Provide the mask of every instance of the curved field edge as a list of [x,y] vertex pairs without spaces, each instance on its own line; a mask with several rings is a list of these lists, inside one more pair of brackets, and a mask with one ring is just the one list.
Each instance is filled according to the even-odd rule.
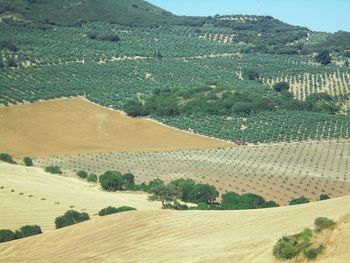
[[60,155],[69,154],[120,151],[156,151],[186,149],[195,149],[221,147],[231,147],[235,144],[217,139],[196,135],[188,132],[184,132],[149,120],[129,118],[120,112],[100,107],[81,98],[72,98],[37,102],[32,104],[25,104],[14,106],[0,107],[0,131],[2,135],[0,139],[0,151],[9,153],[17,157],[30,156],[46,156],[56,154]]
[[36,224],[42,227],[44,232],[53,230],[55,226],[54,222],[56,217],[63,215],[68,210],[75,210],[88,213],[91,218],[99,217],[98,212],[103,208],[110,206],[129,206],[134,207],[138,210],[158,210],[161,206],[156,202],[148,202],[146,193],[132,192],[116,193],[104,192],[95,184],[74,178],[55,175],[44,172],[41,168],[27,167],[0,162],[0,229],[9,229],[14,230],[19,228],[24,225]]
[[[95,219],[67,228],[41,235],[0,245],[0,257],[7,262],[16,262],[20,261],[31,262],[99,262],[167,262],[258,262],[262,263],[276,262],[272,255],[272,246],[281,235],[298,233],[306,227],[311,227],[315,218],[323,216],[338,220],[348,213],[350,206],[350,196],[298,206],[245,211],[138,211]],[[336,246],[341,243],[349,244],[349,238],[346,233],[342,233],[342,240],[335,240],[334,237],[326,248],[325,253],[320,259],[332,257],[332,261],[341,263],[349,256],[349,252]],[[349,222],[345,220],[339,229],[344,230],[349,229]],[[334,252],[338,254],[333,257]]]

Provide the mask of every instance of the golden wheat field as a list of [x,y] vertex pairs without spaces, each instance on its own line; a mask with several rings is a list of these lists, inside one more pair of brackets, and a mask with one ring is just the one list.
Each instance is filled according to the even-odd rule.
[[6,152],[18,157],[29,156],[37,156],[60,155],[78,153],[84,153],[134,151],[154,151],[184,149],[196,149],[218,147],[231,147],[235,144],[201,136],[195,135],[162,125],[150,120],[129,118],[120,112],[101,107],[81,98],[73,98],[38,102],[31,104],[25,104],[6,107],[0,107],[0,152]]
[[54,222],[56,217],[62,215],[68,210],[73,209],[79,211],[87,212],[91,217],[95,217],[100,210],[108,206],[129,206],[137,208],[139,210],[148,210],[159,209],[160,205],[156,203],[148,202],[146,194],[138,193],[113,193],[100,191],[97,185],[78,179],[49,174],[45,172],[40,168],[32,168],[16,165],[11,165],[1,162],[0,163],[0,229],[8,229],[15,230],[24,225],[36,224],[42,227],[43,231],[52,231],[55,227]]
[[[13,228],[25,223],[35,223],[44,225],[44,233],[37,236],[0,244],[0,262],[26,262],[30,263],[51,262],[199,262],[222,262],[261,263],[276,262],[272,255],[272,248],[277,239],[284,234],[293,234],[307,227],[312,227],[315,217],[324,216],[340,221],[337,227],[326,239],[326,248],[318,262],[346,263],[350,255],[347,248],[350,243],[349,232],[349,217],[344,217],[350,212],[350,196],[302,205],[267,209],[238,211],[174,211],[157,209],[157,204],[147,203],[143,195],[111,194],[103,193],[76,180],[42,173],[40,169],[1,164],[1,183],[6,182],[5,188],[1,190],[1,201],[6,197],[7,205],[2,204],[0,221],[2,226]],[[49,231],[49,225],[44,221],[51,222],[53,214],[60,212],[61,205],[65,209],[74,204],[79,208],[87,208],[90,213],[97,206],[104,206],[106,202],[115,204],[134,205],[140,210],[103,217],[94,217],[89,221],[59,230]],[[24,196],[18,196],[18,191],[26,191]],[[17,190],[13,193],[8,191],[10,186]],[[17,206],[16,200],[21,200],[21,207]],[[55,206],[54,201],[60,201],[60,206]],[[47,197],[46,201],[41,201],[40,197]],[[42,179],[46,182],[43,190]],[[32,198],[27,197],[29,193],[33,194]],[[23,180],[24,176],[29,180]]]

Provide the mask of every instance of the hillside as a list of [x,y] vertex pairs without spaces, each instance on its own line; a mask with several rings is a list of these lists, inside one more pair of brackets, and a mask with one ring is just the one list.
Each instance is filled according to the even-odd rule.
[[41,22],[60,25],[77,25],[83,21],[100,21],[117,23],[122,24],[140,24],[144,25],[168,23],[170,19],[175,21],[176,17],[170,13],[146,2],[142,0],[101,0],[97,1],[89,0],[78,1],[62,0],[58,1],[42,0],[14,0],[16,1],[0,0],[0,10],[6,15],[10,14],[18,16],[28,20],[33,20],[36,22]]
[[[14,230],[24,225],[36,224],[40,226],[44,232],[52,231],[55,227],[54,221],[56,217],[63,215],[66,211],[71,209],[88,213],[93,218],[99,217],[98,212],[103,208],[110,206],[128,206],[137,208],[139,210],[157,210],[161,207],[156,203],[147,202],[147,195],[142,193],[110,193],[101,191],[96,184],[77,179],[79,177],[67,177],[49,174],[38,168],[30,168],[17,165],[9,165],[0,161],[0,200],[7,200],[0,203],[0,229],[10,229]],[[2,258],[0,255],[0,263]]]
[[184,132],[159,124],[153,121],[142,119],[133,119],[122,114],[122,113],[101,107],[80,98],[56,100],[6,107],[0,107],[0,130],[2,135],[0,139],[0,151],[9,153],[15,156],[42,156],[104,152],[143,151],[154,151],[184,149],[194,149],[218,147],[231,147],[235,144]]
[[[242,211],[158,211],[139,211],[93,219],[87,222],[30,238],[0,244],[0,258],[5,262],[97,262],[215,262],[264,263],[276,262],[272,256],[272,247],[278,238],[285,234],[293,234],[300,231],[306,227],[311,227],[316,217],[323,216],[338,220],[348,213],[350,207],[349,196],[337,199],[297,206],[258,210]],[[349,252],[346,248],[349,244],[349,238],[347,234],[349,227],[349,221],[344,219],[331,237],[325,251],[318,262],[325,262],[344,263],[349,256]]]

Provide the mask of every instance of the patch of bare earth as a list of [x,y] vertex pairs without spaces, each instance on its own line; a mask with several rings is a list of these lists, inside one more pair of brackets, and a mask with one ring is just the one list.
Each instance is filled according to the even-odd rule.
[[231,147],[235,144],[180,131],[149,120],[129,118],[120,112],[104,108],[79,98],[48,101],[4,107],[0,107],[0,152],[6,152],[18,157],[27,156],[44,156],[80,153],[115,152],[136,151],[157,151],[187,149],[197,149],[219,147]]

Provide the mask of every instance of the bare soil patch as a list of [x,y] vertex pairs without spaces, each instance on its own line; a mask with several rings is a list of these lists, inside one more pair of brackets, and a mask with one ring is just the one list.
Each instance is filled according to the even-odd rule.
[[4,107],[0,107],[0,152],[7,152],[17,157],[28,156],[40,156],[61,155],[79,153],[142,151],[157,151],[187,149],[197,149],[219,147],[231,147],[235,144],[180,131],[149,120],[129,118],[120,112],[104,108],[80,98],[55,100]]

